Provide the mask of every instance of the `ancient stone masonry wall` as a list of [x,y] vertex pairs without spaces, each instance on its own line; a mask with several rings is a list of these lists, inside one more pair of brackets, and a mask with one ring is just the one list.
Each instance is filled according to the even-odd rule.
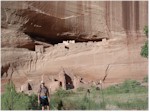
[[[37,83],[40,83],[41,78],[40,78],[43,73],[45,73],[51,75],[54,71],[54,75],[56,75],[58,71],[59,71],[61,67],[68,67],[73,70],[74,75],[75,74],[80,74],[80,77],[82,77],[88,80],[92,80],[103,79],[105,75],[105,71],[109,63],[111,66],[108,72],[108,75],[106,79],[106,82],[111,82],[112,79],[119,80],[121,81],[125,78],[135,78],[139,78],[143,77],[142,73],[146,74],[147,70],[147,63],[146,59],[141,58],[140,54],[139,52],[141,48],[139,45],[134,47],[130,50],[130,54],[129,55],[126,46],[126,44],[120,43],[116,44],[116,41],[112,41],[107,40],[105,45],[105,41],[101,42],[91,42],[80,44],[82,43],[76,43],[72,44],[74,48],[71,48],[71,43],[69,46],[69,50],[64,47],[66,46],[62,43],[60,46],[64,46],[60,49],[59,44],[58,46],[54,46],[53,48],[50,47],[51,50],[46,50],[43,54],[35,51],[30,51],[21,49],[25,52],[20,51],[22,50],[20,49],[13,49],[13,53],[11,49],[2,48],[2,54],[6,54],[2,56],[2,64],[3,70],[5,69],[3,76],[2,74],[2,79],[7,79],[12,77],[14,81],[16,77],[17,78],[22,77],[27,77],[30,79],[35,79],[32,81],[37,81]],[[60,87],[60,82],[55,82],[55,87],[57,88]],[[33,86],[33,89],[35,92],[37,87],[35,83]],[[72,78],[74,85],[76,79]],[[77,82],[77,87],[81,86]],[[63,86],[63,80],[61,80]],[[52,90],[55,90],[55,88],[52,88]],[[122,75],[124,78],[121,79]],[[59,80],[58,77],[55,79]],[[18,84],[23,84],[21,83],[15,83]],[[9,75],[4,75],[6,73]],[[63,51],[66,50],[66,52]],[[8,66],[11,65],[10,67]],[[36,77],[37,79],[34,78]]]
[[[54,91],[60,87],[60,86],[64,88],[66,84],[64,74],[59,77],[58,75],[62,68],[68,68],[73,75],[68,74],[71,80],[68,84],[71,82],[75,88],[88,84],[87,82],[92,83],[98,80],[102,80],[106,75],[105,72],[109,64],[110,65],[106,79],[104,84],[111,84],[115,82],[120,82],[126,79],[133,79],[142,80],[147,73],[148,69],[147,59],[140,56],[141,47],[147,39],[143,31],[144,26],[148,23],[148,1],[61,1],[33,1],[21,2],[15,1],[11,2],[7,1],[2,1],[2,44],[1,53],[2,67],[1,65],[3,88],[4,86],[4,82],[11,78],[20,92],[21,86],[24,90],[28,89],[26,84],[31,83],[32,91],[36,92],[42,79],[43,74],[46,74],[44,78],[49,88]],[[84,80],[80,80],[82,77]]]

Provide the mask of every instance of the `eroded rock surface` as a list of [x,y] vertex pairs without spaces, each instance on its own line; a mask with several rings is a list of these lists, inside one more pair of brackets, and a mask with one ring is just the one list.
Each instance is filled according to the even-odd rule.
[[148,60],[140,56],[141,47],[147,39],[143,31],[144,26],[148,24],[148,6],[146,1],[140,2],[126,1],[122,2],[118,1],[117,2],[111,1],[106,2],[98,1],[91,1],[77,2],[73,1],[67,2],[47,1],[25,2],[14,2],[2,1],[2,46],[1,50],[2,58],[2,74],[1,72],[2,80],[2,92],[5,83],[11,78],[15,84],[18,91],[24,91],[28,93],[37,92],[41,80],[45,81],[49,89],[54,91],[60,87],[66,88],[69,87],[77,88],[81,86],[87,86],[96,83],[105,78],[104,86],[117,83],[127,79],[134,79],[141,80],[147,74],[148,68]]
[[4,29],[2,29],[1,32],[1,44],[2,42],[1,47],[4,48],[2,47],[13,48],[26,48],[32,50],[36,49],[35,48],[35,44],[34,42],[29,36],[24,34],[24,33],[14,30]]
[[35,2],[2,2],[2,11],[4,14],[3,19],[5,19],[7,23],[16,24],[16,27],[19,23],[22,29],[25,32],[33,36],[40,36],[49,40],[68,39],[74,39],[80,41],[80,40],[84,41],[91,40],[99,40],[102,38],[110,38],[116,36],[116,33],[120,34],[129,33],[134,31],[138,33],[143,33],[143,28],[147,23],[147,12],[148,6],[147,2],[132,1],[114,2],[89,1],[72,1],[68,2],[62,1],[63,2],[51,1],[52,2],[45,1],[43,2],[37,1]]

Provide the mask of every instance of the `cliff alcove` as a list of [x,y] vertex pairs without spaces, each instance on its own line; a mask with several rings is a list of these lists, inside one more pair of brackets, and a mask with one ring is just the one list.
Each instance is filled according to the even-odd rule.
[[[148,66],[148,60],[140,56],[141,47],[147,39],[142,29],[148,24],[148,1],[25,1],[2,1],[1,4],[2,13],[1,36],[2,36],[1,40],[2,45],[1,52],[1,65],[2,86],[9,79],[12,79],[15,83],[18,89],[26,80],[31,78],[35,83],[40,83],[42,74],[48,74],[51,79],[52,73],[56,75],[60,70],[61,67],[69,68],[74,73],[85,79],[83,84],[90,85],[93,80],[93,82],[104,78],[106,69],[109,64],[111,65],[105,82],[105,86],[121,82],[125,79],[135,79],[140,80],[147,74]],[[82,85],[74,85],[79,80],[75,80],[71,77],[66,76],[66,85],[70,84],[75,87],[78,87]],[[55,81],[53,90],[60,86],[64,86],[64,81]],[[33,92],[36,92],[37,86],[34,82],[33,86]],[[1,90],[4,90],[4,85]]]

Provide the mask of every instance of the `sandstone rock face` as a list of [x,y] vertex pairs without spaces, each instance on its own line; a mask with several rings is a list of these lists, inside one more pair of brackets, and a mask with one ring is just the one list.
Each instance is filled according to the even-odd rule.
[[[118,1],[117,2],[111,1],[104,2],[100,1],[85,1],[79,2],[72,1],[60,2],[56,1],[16,2],[6,2],[2,1],[2,46],[1,50],[2,70],[1,77],[2,75],[2,90],[8,79],[12,79],[15,84],[18,91],[23,91],[27,93],[33,92],[37,93],[41,79],[44,80],[49,89],[53,92],[60,87],[67,89],[67,87],[73,87],[75,89],[81,86],[86,86],[99,81],[103,79],[105,86],[123,81],[127,79],[133,79],[142,80],[144,76],[148,74],[148,60],[140,56],[141,47],[147,39],[143,31],[144,26],[148,24],[148,6],[146,1],[126,1],[122,2]],[[33,88],[29,91],[29,85]]]
[[1,47],[14,48],[26,48],[32,50],[35,48],[35,44],[33,40],[27,35],[26,35],[23,33],[12,30],[6,29],[2,29],[1,34],[2,35],[1,38],[1,44],[2,42]]
[[[2,8],[7,16],[5,20],[9,22],[9,23],[22,24],[22,29],[27,33],[31,35],[38,36],[52,40],[65,39],[74,39],[79,41],[82,40],[99,40],[102,38],[107,38],[116,37],[116,33],[120,34],[124,34],[132,32],[136,32],[141,33],[143,32],[143,26],[147,25],[148,17],[147,19],[148,6],[147,2],[134,2],[129,1],[115,2],[107,1],[109,2],[91,1],[76,1],[64,2],[66,1],[59,2],[55,1],[47,2],[49,1],[41,2],[2,2]],[[9,11],[11,8],[12,12]]]

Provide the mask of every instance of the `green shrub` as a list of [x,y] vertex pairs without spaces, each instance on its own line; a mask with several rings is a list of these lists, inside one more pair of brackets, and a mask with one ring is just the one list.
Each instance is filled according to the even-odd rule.
[[100,108],[99,103],[97,103],[93,100],[89,99],[91,98],[86,97],[80,98],[76,97],[73,99],[64,99],[64,108],[68,110],[93,110],[91,109],[95,110]]
[[80,91],[85,91],[86,89],[82,87],[80,87],[76,89],[78,90],[76,91],[82,92]]
[[55,96],[51,97],[50,104],[50,108],[53,110],[57,110],[58,104],[60,103],[61,99],[58,97],[53,97]]
[[23,93],[17,93],[16,100],[14,103],[14,110],[28,110],[30,105],[30,101],[29,96]]
[[11,82],[7,84],[6,83],[5,90],[6,91],[5,94],[2,94],[1,99],[1,105],[2,107],[1,106],[2,110],[14,110],[14,103],[16,102],[17,96],[16,98],[17,95],[14,84]]
[[39,110],[41,108],[38,104],[38,99],[37,95],[33,94],[32,93],[29,97],[30,100],[29,109],[34,110]]
[[14,86],[13,82],[11,82],[7,84],[6,83],[5,92],[6,93],[2,94],[1,99],[1,106],[2,110],[25,110],[29,109],[29,103],[30,105],[29,101],[30,102],[28,95],[21,93],[17,93],[15,89],[15,84]]
[[124,102],[117,102],[117,106],[122,109],[128,110],[132,109],[133,111],[133,109],[138,110],[145,110],[146,109],[147,111],[148,107],[148,99],[144,100],[139,99],[135,99],[130,101]]
[[68,98],[64,99],[63,104],[63,108],[66,110],[79,110],[79,102],[82,100],[77,98],[75,99],[66,99]]
[[124,91],[129,90],[130,91],[137,87],[139,87],[141,85],[140,82],[133,80],[126,80],[121,86],[120,84],[120,88],[126,90]]
[[144,76],[143,82],[146,82],[147,84],[148,80],[148,76],[146,76],[145,78]]
[[54,94],[55,96],[62,97],[68,97],[66,96],[71,95],[75,93],[71,90],[64,90],[60,88],[60,89],[57,90]]
[[94,110],[105,109],[106,106],[104,102],[99,101],[95,101],[95,99],[93,99],[93,94],[97,94],[98,95],[97,93],[92,93],[94,92],[88,93],[83,92],[81,96],[81,93],[79,98],[79,96],[74,96],[74,97],[70,99],[67,97],[63,99],[64,107],[64,109],[71,110]]
[[141,54],[140,52],[141,56],[142,56],[146,58],[148,58],[148,41],[146,41],[144,45],[143,47],[142,45]]
[[[144,47],[143,45],[140,53],[141,55],[142,56],[146,58],[148,58],[148,41],[146,41],[144,45]],[[144,28],[144,32],[148,38],[148,26],[145,26]]]
[[51,98],[50,105],[51,109],[58,110],[56,109],[60,109],[61,102],[62,104],[63,102],[62,101],[66,98],[64,97],[68,97],[74,94],[76,94],[71,90],[64,90],[60,88],[61,89],[59,89],[53,94]]
[[145,87],[141,86],[141,83],[137,81],[133,80],[127,80],[125,81],[121,84],[114,85],[109,87],[105,89],[104,88],[105,95],[106,93],[109,94],[123,93],[127,93],[136,92],[134,93],[139,92],[143,92],[149,90]]
[[147,37],[148,37],[148,26],[145,26],[144,28],[144,32]]

